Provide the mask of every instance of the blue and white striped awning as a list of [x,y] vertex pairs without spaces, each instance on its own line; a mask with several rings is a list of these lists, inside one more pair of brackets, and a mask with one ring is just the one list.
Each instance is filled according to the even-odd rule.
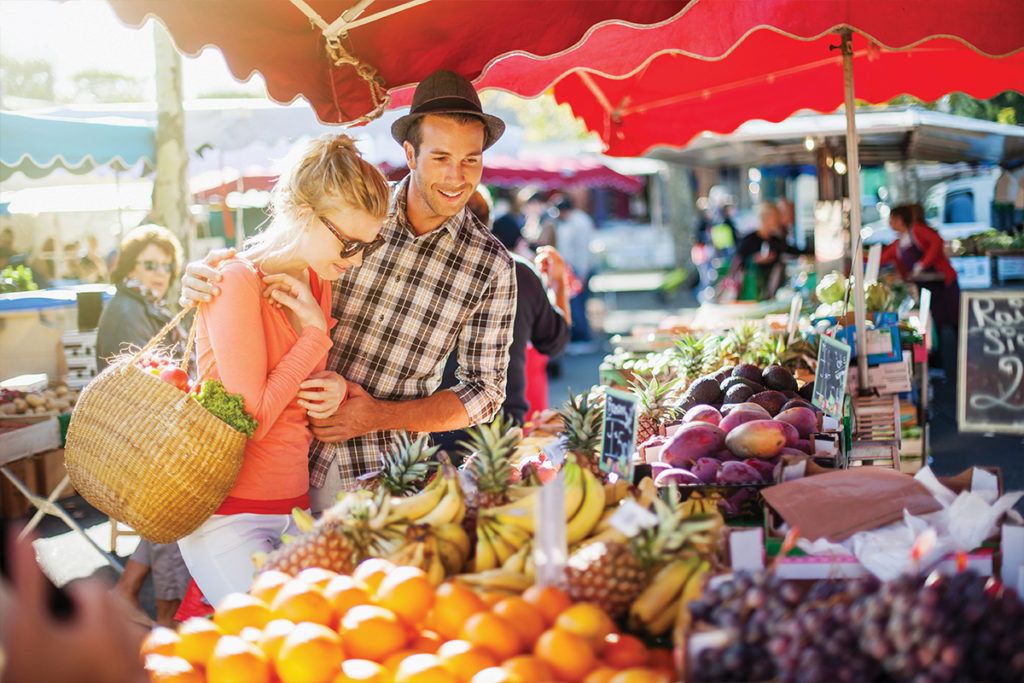
[[18,171],[31,178],[43,177],[60,167],[74,174],[84,174],[99,166],[109,166],[121,170],[132,167],[141,161],[151,168],[155,157],[155,124],[128,119],[78,120],[4,112],[0,112],[0,180],[5,180]]

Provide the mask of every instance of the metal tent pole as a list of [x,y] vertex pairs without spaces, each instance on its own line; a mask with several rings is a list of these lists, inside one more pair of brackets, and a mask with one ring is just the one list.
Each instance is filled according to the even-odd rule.
[[851,273],[854,283],[855,335],[857,351],[858,379],[861,391],[868,388],[868,368],[865,335],[865,307],[863,283],[864,276],[863,249],[860,237],[861,233],[861,208],[858,143],[856,133],[853,72],[852,67],[852,31],[844,28],[841,32],[842,41],[841,46],[843,61],[846,127],[847,166],[849,194],[851,205],[851,248],[852,254]]

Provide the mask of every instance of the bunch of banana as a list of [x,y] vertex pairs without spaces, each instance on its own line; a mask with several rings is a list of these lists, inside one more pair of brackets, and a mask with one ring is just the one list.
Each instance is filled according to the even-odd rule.
[[692,492],[688,498],[681,504],[684,517],[689,517],[706,514],[717,514],[719,511],[718,506],[718,502],[721,498],[720,494],[714,493],[706,497],[698,492]]
[[410,525],[407,531],[405,542],[385,558],[397,565],[415,566],[424,570],[435,587],[440,585],[446,577],[446,573],[438,543],[438,539],[429,525]]
[[531,576],[535,576],[535,567],[533,553],[534,545],[531,539],[512,555],[508,557],[501,567],[502,569]]
[[710,566],[709,561],[698,553],[690,552],[670,562],[657,571],[650,583],[636,600],[632,604],[629,611],[629,623],[631,628],[644,631],[652,635],[660,635],[666,633],[674,625],[681,610],[691,601],[699,598]]
[[462,571],[472,552],[473,546],[469,535],[462,524],[453,521],[434,528],[432,534],[436,537],[438,550],[440,554],[442,563],[448,575],[456,574]]
[[533,576],[501,568],[487,570],[455,575],[454,580],[479,590],[503,591],[512,594],[518,595],[534,584]]
[[413,524],[425,524],[436,527],[449,523],[461,523],[466,513],[465,497],[459,484],[457,471],[450,463],[444,462],[440,473],[431,480],[423,490],[410,497],[391,497],[391,519],[396,521],[403,519]]
[[501,524],[493,517],[478,517],[476,528],[477,536],[474,564],[474,570],[478,572],[502,567],[509,559],[530,545],[533,537],[531,533],[519,526]]

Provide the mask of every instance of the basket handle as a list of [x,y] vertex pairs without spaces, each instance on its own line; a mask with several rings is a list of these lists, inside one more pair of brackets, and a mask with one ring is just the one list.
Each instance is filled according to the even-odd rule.
[[[191,309],[196,306],[192,305],[181,310],[158,332],[132,358],[130,362],[134,364],[159,341],[176,326]],[[184,357],[179,367],[186,371],[194,341],[197,327],[198,317],[194,317],[192,322],[187,340]]]

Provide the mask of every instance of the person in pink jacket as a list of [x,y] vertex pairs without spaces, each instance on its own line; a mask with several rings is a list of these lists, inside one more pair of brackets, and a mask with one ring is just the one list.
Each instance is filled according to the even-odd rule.
[[281,544],[281,534],[298,534],[290,513],[293,507],[309,509],[308,451],[312,438],[307,419],[331,416],[346,396],[346,382],[337,373],[325,371],[331,328],[332,283],[384,242],[379,235],[389,204],[389,188],[382,174],[360,156],[351,139],[343,135],[324,135],[300,146],[272,191],[269,222],[237,257],[221,265],[220,296],[199,307],[196,340],[198,376],[222,381],[228,392],[242,395],[247,410],[259,424],[246,446],[242,468],[232,491],[217,512],[193,533],[177,542],[194,581],[212,606],[229,593],[249,590],[255,570],[251,557],[254,552],[268,552]]

